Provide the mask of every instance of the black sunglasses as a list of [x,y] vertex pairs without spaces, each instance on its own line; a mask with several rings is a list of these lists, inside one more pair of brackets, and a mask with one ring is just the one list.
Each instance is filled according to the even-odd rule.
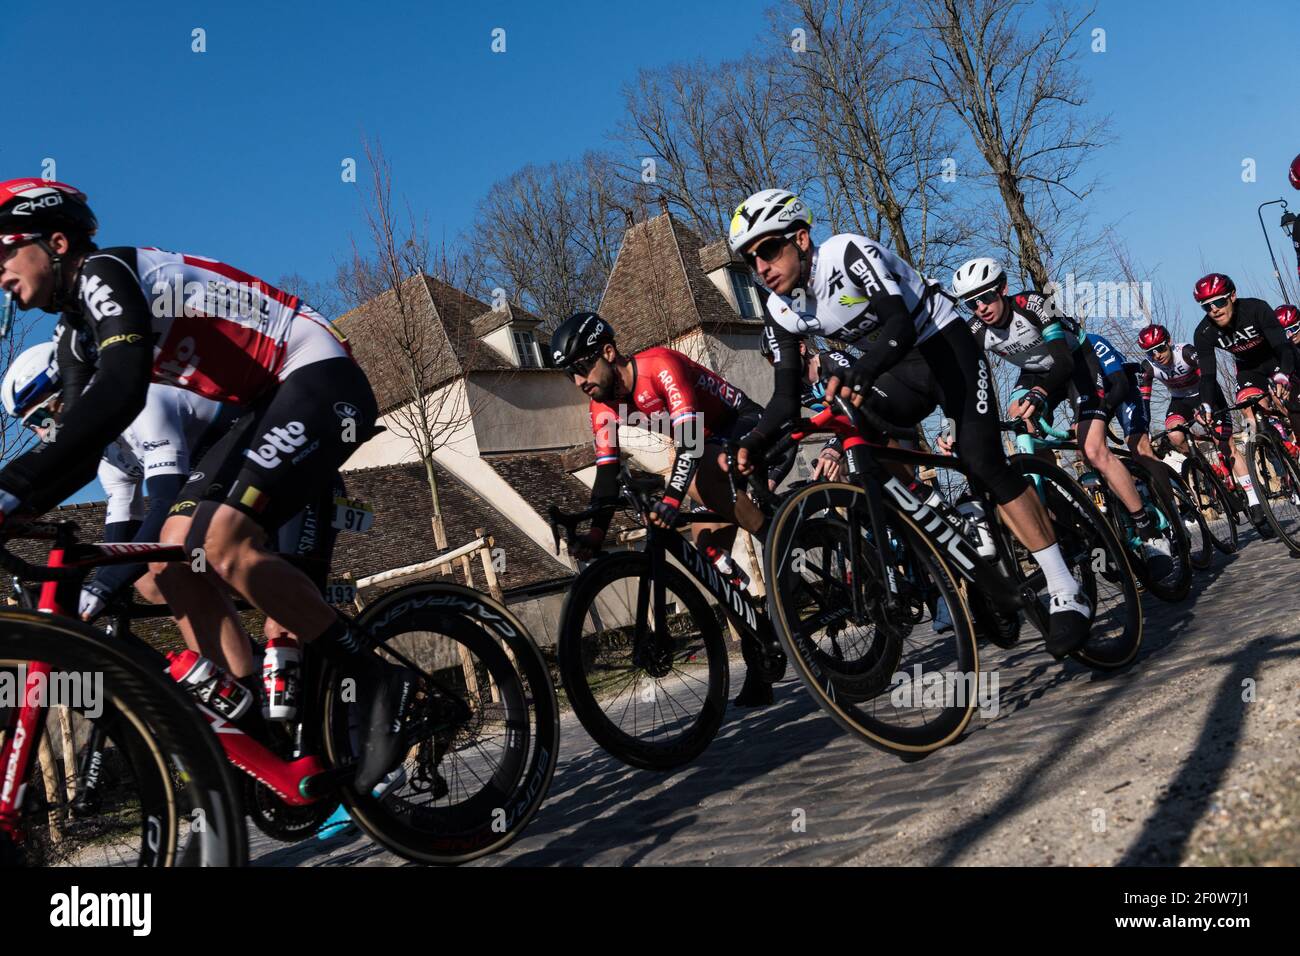
[[963,300],[966,307],[973,312],[978,304],[989,305],[1001,298],[999,290],[989,290],[977,295]]
[[761,259],[766,262],[771,262],[779,255],[787,244],[792,241],[790,236],[775,236],[761,242],[752,252],[744,253],[743,258],[752,270],[756,269],[757,260]]
[[1201,306],[1205,312],[1224,308],[1228,305],[1230,298],[1227,294],[1201,303]]
[[1168,350],[1170,347],[1169,343],[1162,343],[1162,344],[1154,346],[1145,350],[1149,354],[1156,354]]
[[587,358],[574,361],[564,367],[565,373],[572,377],[586,377],[595,365],[603,356],[597,353]]

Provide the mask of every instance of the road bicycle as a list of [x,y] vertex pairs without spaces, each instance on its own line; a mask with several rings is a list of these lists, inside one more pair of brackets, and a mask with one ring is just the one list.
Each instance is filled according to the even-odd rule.
[[[784,498],[773,516],[764,551],[763,565],[771,620],[795,667],[820,704],[844,729],[891,753],[919,755],[956,738],[969,720],[978,675],[976,658],[932,649],[908,668],[899,667],[908,642],[929,640],[917,617],[918,604],[934,598],[903,587],[897,570],[898,552],[929,557],[945,601],[956,592],[962,606],[947,605],[955,620],[971,616],[982,634],[1006,647],[1019,641],[1021,615],[1043,635],[1049,626],[1044,577],[1023,547],[997,519],[995,502],[958,458],[883,445],[881,436],[910,437],[867,411],[837,400],[837,405],[793,426],[785,441],[800,441],[816,433],[834,433],[843,439],[848,481],[806,485]],[[1124,549],[1088,494],[1057,464],[1020,453],[1010,459],[1015,468],[1030,477],[1047,510],[1066,560],[1095,613],[1086,645],[1070,656],[1096,670],[1117,670],[1135,659],[1142,639],[1142,609]],[[972,521],[933,489],[908,482],[907,475],[924,468],[944,469],[965,478],[968,498],[979,505]],[[859,635],[852,662],[865,678],[849,686],[840,672],[827,666],[828,619],[844,622]],[[840,529],[832,545],[825,544],[827,524]],[[1024,427],[1020,422],[1003,424],[1008,431]]]
[[1224,418],[1237,410],[1254,408],[1255,423],[1248,428],[1244,450],[1248,471],[1257,494],[1268,526],[1282,543],[1294,554],[1300,554],[1300,469],[1292,449],[1289,423],[1269,407],[1262,404],[1269,396],[1261,394],[1212,413],[1215,420]]
[[[247,843],[236,776],[215,737],[187,694],[162,673],[155,656],[129,644],[107,640],[100,631],[69,617],[8,606],[0,611],[0,690],[17,688],[19,695],[6,701],[0,691],[0,768],[0,866],[238,866],[247,861]],[[122,558],[113,545],[73,547],[67,524],[39,522],[5,527],[0,535],[0,566],[42,584],[42,609],[54,610],[56,593],[75,597],[82,559],[114,564]],[[74,765],[78,739],[90,736],[99,740],[95,760],[83,764],[78,776],[101,786],[102,800],[90,809],[75,803],[75,794],[60,786],[55,765]],[[10,553],[4,544],[19,537],[53,542],[48,568],[33,567]]]
[[[262,792],[284,804],[277,816],[290,831],[313,819],[313,803],[331,809],[341,801],[354,821],[375,841],[410,861],[439,864],[462,863],[503,848],[519,835],[543,802],[558,758],[558,702],[543,657],[523,625],[503,606],[486,595],[450,583],[420,582],[386,592],[355,619],[354,631],[365,636],[373,651],[418,673],[416,700],[404,734],[410,749],[382,795],[360,794],[351,785],[357,762],[358,704],[354,680],[304,645],[299,719],[259,741],[187,694],[182,698],[213,727],[229,762],[262,785]],[[49,564],[76,572],[40,593],[41,618],[62,623],[76,606],[80,581],[91,568],[111,563],[189,560],[179,546],[152,544],[85,545],[76,540],[75,525],[60,522]],[[94,814],[103,814],[111,796],[99,797],[93,768],[102,761],[113,738],[92,733],[79,757],[75,789]],[[131,633],[128,621],[119,621],[106,645],[126,649],[161,674],[168,659]],[[39,580],[48,572],[8,555],[6,566],[22,579]],[[234,785],[223,791],[235,799],[240,791]]]
[[[1158,532],[1167,544],[1171,561],[1171,569],[1159,578],[1152,574],[1140,538],[1125,506],[1099,474],[1088,467],[1080,480],[1125,546],[1128,559],[1141,585],[1157,597],[1172,602],[1181,601],[1190,590],[1192,575],[1191,549],[1188,534],[1168,482],[1156,473],[1154,466],[1142,458],[1125,453],[1117,456],[1132,477],[1134,485],[1144,508],[1151,517]],[[1080,446],[1071,433],[1054,427],[1051,423],[1039,417],[1032,432],[1023,429],[1016,437],[1017,446],[1024,454],[1032,455],[1041,450],[1058,454],[1065,452],[1080,453]]]

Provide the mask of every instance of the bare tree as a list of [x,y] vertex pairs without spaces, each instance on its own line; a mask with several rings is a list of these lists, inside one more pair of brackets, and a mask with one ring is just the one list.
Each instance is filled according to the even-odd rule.
[[408,207],[403,217],[394,208],[392,170],[379,144],[364,146],[372,175],[362,205],[372,248],[367,255],[354,246],[353,257],[339,272],[339,292],[345,301],[358,304],[367,332],[357,343],[358,355],[381,396],[381,404],[392,404],[386,423],[394,433],[412,443],[424,465],[433,509],[432,524],[437,548],[448,548],[434,463],[434,454],[460,434],[472,417],[467,390],[456,374],[456,356],[476,347],[473,341],[454,341],[452,337],[473,339],[468,323],[436,322],[427,280],[431,268],[449,269],[447,257],[436,257],[428,241],[427,224],[417,221]]
[[495,283],[551,325],[574,312],[595,307],[617,255],[619,238],[630,208],[630,194],[617,179],[607,157],[590,152],[577,161],[544,166],[528,165],[494,185],[480,204],[472,234],[472,246],[488,283]]
[[1027,0],[918,0],[914,7],[931,56],[928,81],[952,113],[966,126],[988,170],[1001,202],[1009,253],[1036,287],[1044,290],[1051,281],[1052,266],[1062,267],[1086,239],[1079,227],[1082,219],[1081,203],[1096,185],[1084,176],[1082,166],[1090,153],[1106,141],[1106,121],[1085,115],[1086,91],[1076,66],[1083,27],[1094,11],[1092,7],[1079,14],[1057,6],[1044,12],[1041,25],[1033,29],[1026,21]]
[[951,249],[965,237],[965,217],[942,215],[948,200],[941,179],[943,162],[955,152],[954,136],[943,128],[941,104],[931,88],[917,80],[922,65],[912,53],[915,44],[908,12],[894,0],[793,0],[789,14],[784,7],[772,15],[778,31],[783,37],[795,24],[806,32],[806,43],[789,53],[787,74],[793,79],[788,108],[803,132],[803,146],[821,173],[822,196],[833,230],[859,232],[887,243],[905,260],[922,269],[935,260],[945,261]]
[[614,135],[626,160],[618,167],[625,183],[664,200],[694,232],[706,238],[725,235],[736,205],[749,193],[777,184],[800,192],[810,175],[797,153],[798,133],[791,116],[779,61],[753,56],[741,60],[714,64],[696,62],[640,72],[636,82],[625,89],[626,119]]

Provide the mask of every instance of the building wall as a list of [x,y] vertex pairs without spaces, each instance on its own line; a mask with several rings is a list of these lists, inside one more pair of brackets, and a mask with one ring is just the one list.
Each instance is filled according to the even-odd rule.
[[515,374],[473,373],[469,382],[469,396],[474,416],[474,429],[479,454],[531,451],[571,447],[591,440],[589,402],[572,381],[558,371],[525,371]]

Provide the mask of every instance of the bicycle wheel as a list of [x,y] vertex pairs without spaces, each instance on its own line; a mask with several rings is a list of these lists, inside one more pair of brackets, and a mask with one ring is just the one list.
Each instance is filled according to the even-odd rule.
[[[397,661],[421,674],[415,705],[416,717],[436,721],[450,696],[467,705],[469,716],[413,742],[394,784],[380,798],[359,795],[352,786],[342,787],[339,796],[353,819],[371,838],[409,861],[456,865],[501,849],[516,839],[538,810],[548,790],[556,764],[560,732],[556,694],[543,655],[516,616],[492,598],[465,587],[443,582],[421,582],[387,592],[357,617],[355,625],[386,659]],[[354,737],[358,706],[339,672],[329,668],[323,675],[323,736],[327,760],[336,766],[356,760]]]
[[581,573],[565,603],[557,645],[561,678],[569,703],[591,737],[610,754],[632,766],[662,772],[690,762],[715,738],[725,713],[729,684],[729,660],[719,615],[692,580],[672,565],[663,565],[665,627],[672,644],[656,647],[650,556],[642,552],[616,552],[604,556]]
[[1163,481],[1158,478],[1147,463],[1135,458],[1126,457],[1121,459],[1132,477],[1136,489],[1160,536],[1168,545],[1172,566],[1165,575],[1157,579],[1152,574],[1142,555],[1142,543],[1121,503],[1113,515],[1124,532],[1123,538],[1129,546],[1133,568],[1151,594],[1167,602],[1175,602],[1183,599],[1191,588],[1192,572],[1188,534],[1178,515],[1177,507]]
[[[1071,656],[1087,666],[1101,671],[1125,667],[1138,654],[1143,634],[1142,607],[1127,553],[1106,518],[1099,510],[1091,495],[1060,467],[1035,456],[1018,454],[1010,456],[1011,465],[1032,479],[1047,510],[1066,561],[1093,609],[1093,621],[1087,644]],[[1043,608],[1041,619],[1047,620],[1045,580],[1024,546],[1008,535],[1014,546],[1018,574],[1023,583],[1037,583]]]
[[[32,759],[20,810],[25,839],[15,846],[0,834],[0,857],[25,866],[175,866],[186,865],[237,866],[247,863],[246,833],[236,776],[192,700],[158,670],[155,660],[135,648],[104,642],[100,634],[83,624],[21,610],[0,611],[0,671],[20,675],[34,659],[51,668],[46,687],[68,702],[70,738],[63,737],[56,707],[46,711],[47,761],[39,771]],[[77,742],[92,738],[102,740],[87,774],[58,783],[58,768],[79,764]],[[4,737],[15,732],[16,708],[0,715]]]
[[1198,510],[1205,522],[1215,546],[1225,554],[1234,553],[1238,548],[1238,531],[1235,513],[1226,489],[1206,463],[1197,457],[1187,457],[1182,466],[1182,478],[1191,492]]
[[[917,527],[892,501],[884,501],[890,535],[888,581],[882,581],[868,557],[876,551],[865,510],[865,492],[854,484],[820,483],[803,487],[786,497],[773,516],[763,555],[770,616],[793,667],[819,705],[843,728],[878,748],[904,756],[924,755],[956,739],[966,728],[977,706],[996,706],[996,700],[983,700],[975,636],[966,601],[943,557]],[[936,630],[933,613],[942,601],[951,626]],[[899,600],[892,618],[884,604],[885,587],[892,587]]]
[[1300,553],[1300,469],[1275,436],[1268,431],[1261,431],[1247,442],[1248,468],[1267,521],[1280,541],[1294,553]]
[[1170,488],[1179,520],[1185,529],[1189,545],[1189,555],[1192,567],[1197,570],[1209,569],[1213,561],[1215,546],[1214,540],[1204,516],[1197,506],[1195,498],[1185,485],[1176,471],[1169,469]]

